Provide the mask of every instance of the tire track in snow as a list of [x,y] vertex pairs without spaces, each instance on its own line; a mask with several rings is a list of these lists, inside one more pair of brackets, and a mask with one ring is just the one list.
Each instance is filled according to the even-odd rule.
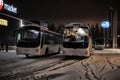
[[[2,78],[8,78],[12,80],[13,79],[21,77],[22,78],[26,77],[30,75],[32,76],[33,74],[40,73],[40,72],[43,72],[50,68],[52,72],[52,71],[66,66],[68,66],[74,63],[78,60],[76,60],[65,64],[65,65],[64,62],[67,62],[70,61],[70,60],[63,57],[63,58],[61,58],[56,61],[53,61],[48,64],[45,64],[41,66],[34,67],[31,69],[31,66],[30,67],[27,67],[23,65],[23,66],[21,65],[20,68],[19,67],[17,67],[17,70],[13,70],[13,71],[8,72],[5,74],[0,76],[0,77],[2,77]],[[54,67],[54,66],[57,66],[58,64],[62,64],[63,63],[64,65],[58,67]],[[54,68],[51,69],[51,67],[54,67]],[[53,60],[55,57],[53,57]],[[22,69],[21,67],[23,67]],[[19,77],[18,75],[20,75]],[[52,58],[51,58],[52,59]],[[38,61],[37,62],[38,62]],[[35,62],[36,63],[36,62]],[[20,69],[20,70],[19,70]]]

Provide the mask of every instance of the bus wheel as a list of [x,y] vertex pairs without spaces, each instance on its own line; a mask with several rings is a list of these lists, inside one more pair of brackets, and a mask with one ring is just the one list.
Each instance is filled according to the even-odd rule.
[[25,56],[28,58],[31,56],[27,55]]
[[45,54],[47,57],[48,53],[48,48],[46,48]]
[[59,54],[61,50],[59,47],[58,54]]

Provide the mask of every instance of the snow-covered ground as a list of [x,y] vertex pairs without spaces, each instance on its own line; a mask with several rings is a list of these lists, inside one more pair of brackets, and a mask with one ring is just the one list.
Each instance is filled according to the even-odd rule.
[[78,57],[67,57],[61,54],[53,55],[45,57],[35,57],[27,58],[24,56],[15,55],[17,54],[14,52],[10,52],[6,53],[1,52],[0,55],[0,80],[120,80],[120,54],[112,53],[108,54],[110,53],[104,54],[106,53],[100,53],[100,54],[96,52],[95,54],[88,58]]

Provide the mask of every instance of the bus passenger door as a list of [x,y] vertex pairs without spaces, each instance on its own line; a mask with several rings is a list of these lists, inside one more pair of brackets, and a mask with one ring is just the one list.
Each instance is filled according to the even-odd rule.
[[40,53],[41,55],[45,55],[45,49],[46,51],[45,42],[45,36],[44,32],[40,33],[41,36],[40,37]]
[[45,38],[44,35],[45,34],[41,34],[40,44],[41,44],[40,48],[42,49],[44,44],[45,39],[43,38]]

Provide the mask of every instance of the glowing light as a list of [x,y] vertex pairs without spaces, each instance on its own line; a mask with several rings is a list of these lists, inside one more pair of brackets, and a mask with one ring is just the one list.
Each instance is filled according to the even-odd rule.
[[101,22],[101,27],[104,28],[109,28],[110,26],[110,25],[109,21],[105,21]]
[[84,36],[85,35],[86,35],[85,31],[83,29],[79,28],[77,34],[80,34]]
[[0,25],[7,26],[8,26],[8,21],[4,19],[0,19]]
[[17,13],[17,8],[12,5],[4,4],[4,9],[5,9],[11,12],[16,13]]
[[20,20],[20,27],[23,27],[24,26],[23,21],[24,20]]
[[0,10],[2,10],[3,4],[3,0],[0,0]]
[[2,10],[2,8],[10,12],[16,13],[17,15],[17,8],[12,5],[7,4],[2,1],[4,0],[0,0],[0,10]]

